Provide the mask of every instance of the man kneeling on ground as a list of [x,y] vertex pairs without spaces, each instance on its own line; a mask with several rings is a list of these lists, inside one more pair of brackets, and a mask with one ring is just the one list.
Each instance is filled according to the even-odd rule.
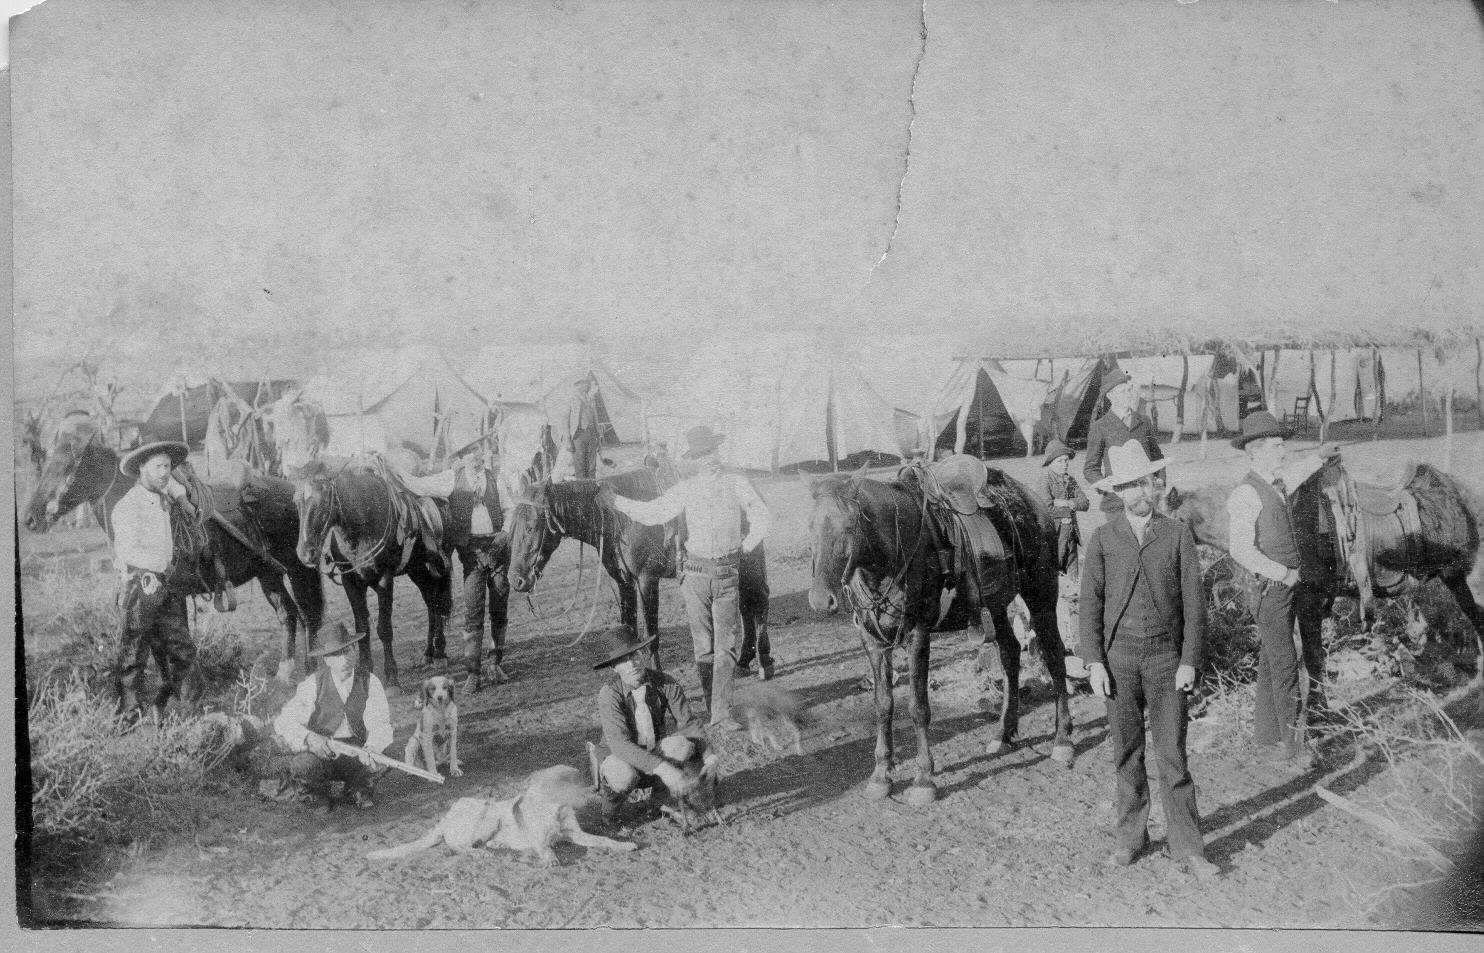
[[[695,752],[703,752],[706,765],[715,764],[715,753],[707,751],[704,723],[694,715],[682,688],[670,675],[648,668],[643,653],[656,637],[640,641],[630,626],[620,625],[607,632],[608,654],[593,669],[613,668],[619,677],[603,686],[598,695],[598,716],[604,743],[595,747],[604,822],[616,824],[628,794],[661,783],[672,795],[685,785],[680,764]],[[674,731],[666,732],[667,719],[674,721]]]
[[336,623],[325,630],[324,642],[309,655],[323,659],[323,666],[304,680],[273,722],[275,730],[293,753],[289,771],[301,801],[323,812],[331,808],[331,784],[338,781],[344,784],[344,799],[360,809],[372,808],[375,764],[369,754],[356,755],[340,754],[331,748],[331,739],[378,754],[385,750],[393,736],[389,707],[382,682],[375,674],[358,669],[355,653],[363,634],[350,635],[342,624]]

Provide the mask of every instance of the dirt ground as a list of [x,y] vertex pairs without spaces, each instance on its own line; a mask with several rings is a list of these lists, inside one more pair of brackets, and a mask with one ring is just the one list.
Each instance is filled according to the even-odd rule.
[[[610,584],[595,584],[593,555],[565,542],[533,598],[513,601],[508,656],[514,681],[461,701],[464,776],[440,786],[395,773],[384,778],[371,811],[338,809],[327,818],[258,798],[245,776],[201,807],[194,833],[120,854],[86,886],[34,883],[43,912],[97,924],[287,928],[496,928],[782,926],[1152,926],[1342,928],[1411,927],[1427,922],[1421,895],[1391,887],[1420,880],[1426,869],[1398,857],[1373,828],[1315,796],[1316,783],[1361,802],[1388,790],[1388,765],[1356,759],[1349,741],[1330,739],[1312,771],[1260,766],[1242,744],[1194,751],[1191,760],[1211,858],[1223,872],[1213,883],[1190,880],[1164,855],[1158,798],[1153,812],[1154,853],[1127,870],[1107,867],[1114,786],[1103,705],[1091,696],[1074,697],[1076,764],[1069,769],[1050,759],[1051,707],[1033,666],[1024,687],[1023,744],[1004,756],[985,755],[992,722],[965,632],[935,637],[932,741],[940,799],[928,807],[911,807],[904,799],[914,742],[902,687],[898,691],[896,790],[888,801],[866,801],[861,792],[872,767],[873,717],[857,635],[844,617],[822,617],[808,609],[807,491],[793,476],[757,481],[777,520],[769,542],[772,632],[779,681],[808,705],[802,755],[763,748],[735,735],[721,739],[725,823],[688,836],[663,816],[635,828],[633,854],[558,847],[561,866],[544,870],[507,851],[458,856],[436,849],[402,861],[369,862],[366,852],[418,837],[460,796],[513,795],[528,772],[558,763],[585,768],[584,742],[597,736],[593,702],[605,676],[590,670],[602,626],[616,616]],[[395,615],[403,691],[391,692],[396,739],[387,752],[399,756],[414,720],[412,694],[421,679],[445,668],[422,663],[423,608],[411,585],[402,585]],[[1197,441],[1170,447],[1174,483],[1234,483],[1243,469],[1239,454],[1214,440],[1202,462]],[[672,580],[661,585],[664,667],[698,698],[681,600]],[[1442,460],[1440,439],[1347,447],[1353,465],[1381,473],[1406,453]],[[262,594],[244,591],[237,624],[270,653],[277,636]],[[1470,433],[1454,447],[1453,471],[1484,474],[1484,441]],[[23,572],[40,565],[40,540],[22,540]],[[1035,461],[1008,461],[1003,468],[1023,479],[1040,475]],[[329,617],[349,619],[342,592],[329,591]],[[77,562],[88,563],[86,532],[78,531]],[[594,633],[572,644],[590,617]],[[51,559],[67,548],[50,539]]]

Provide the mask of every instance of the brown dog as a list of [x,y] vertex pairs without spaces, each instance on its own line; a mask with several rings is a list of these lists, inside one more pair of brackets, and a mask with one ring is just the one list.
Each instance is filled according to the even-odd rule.
[[421,713],[413,735],[409,738],[404,754],[406,762],[436,773],[440,764],[448,764],[450,777],[461,777],[463,773],[458,755],[458,712],[453,682],[445,676],[434,676],[424,680],[414,705]]
[[756,684],[739,693],[733,709],[747,728],[749,737],[754,744],[780,752],[790,748],[797,754],[803,755],[800,726],[805,720],[803,703],[795,693],[773,684]]
[[693,815],[707,822],[705,826],[713,826],[723,823],[718,804],[718,783],[719,763],[715,757],[706,757],[701,746],[692,739],[673,734],[660,743],[661,754],[681,770],[684,780],[682,789],[669,792],[675,800],[675,807],[662,806],[661,811],[680,824],[685,835],[690,835],[694,829],[692,822]]
[[401,858],[442,843],[455,852],[471,852],[476,849],[504,847],[531,855],[540,866],[557,866],[558,860],[552,848],[557,841],[565,840],[584,847],[628,851],[638,849],[635,843],[610,839],[582,831],[574,810],[591,796],[578,771],[568,766],[557,766],[532,773],[525,792],[511,799],[462,798],[456,801],[440,821],[424,837],[408,843],[368,853],[369,860]]

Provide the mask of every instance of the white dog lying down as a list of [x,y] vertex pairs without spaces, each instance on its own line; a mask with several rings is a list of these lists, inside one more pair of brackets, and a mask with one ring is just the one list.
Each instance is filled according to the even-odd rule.
[[503,847],[532,855],[538,864],[550,867],[558,864],[552,845],[563,839],[583,847],[632,852],[638,845],[583,832],[576,819],[575,808],[591,795],[577,770],[568,766],[556,766],[532,773],[524,792],[511,799],[460,798],[423,838],[398,846],[370,852],[368,858],[376,860],[405,857],[442,843],[454,851],[469,852],[479,848]]

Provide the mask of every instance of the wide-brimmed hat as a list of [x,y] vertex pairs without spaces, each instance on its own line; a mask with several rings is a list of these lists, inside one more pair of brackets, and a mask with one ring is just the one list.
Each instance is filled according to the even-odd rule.
[[349,632],[343,623],[335,622],[320,634],[318,639],[319,645],[308,653],[309,657],[318,658],[334,654],[357,644],[363,639],[368,638],[368,634]]
[[187,445],[178,441],[159,441],[145,444],[129,452],[120,461],[118,470],[125,475],[137,477],[143,464],[156,455],[163,454],[169,455],[172,468],[185,463],[188,457],[189,449]]
[[1099,399],[1105,399],[1111,390],[1122,384],[1132,382],[1132,377],[1128,372],[1121,369],[1115,369],[1104,375],[1101,382],[1099,395]]
[[1075,452],[1058,439],[1053,438],[1049,442],[1046,448],[1042,466],[1047,466],[1055,460],[1061,457],[1066,457],[1070,458],[1075,456]]
[[1130,440],[1120,446],[1110,446],[1106,454],[1112,473],[1092,485],[1096,490],[1112,490],[1119,486],[1136,482],[1147,476],[1165,469],[1169,462],[1163,459],[1151,459],[1140,441]]
[[641,641],[629,625],[618,625],[609,629],[604,636],[608,653],[606,658],[592,666],[595,671],[615,665],[630,656],[646,648],[654,642],[658,636],[652,636]]
[[1288,438],[1294,435],[1292,431],[1283,427],[1269,411],[1258,410],[1251,413],[1241,421],[1241,434],[1232,440],[1232,445],[1238,449],[1244,449],[1251,441],[1268,437],[1277,437]]
[[977,495],[987,481],[987,468],[981,460],[968,454],[955,454],[931,465],[931,473],[938,486],[947,497],[953,509],[962,515],[974,515],[979,509]]
[[496,435],[493,431],[479,437],[455,450],[451,455],[452,460],[466,457],[483,459],[488,449],[487,445],[496,439]]
[[709,426],[701,425],[689,429],[686,434],[687,448],[683,456],[688,459],[693,459],[704,455],[715,449],[725,440],[725,436],[714,432]]

